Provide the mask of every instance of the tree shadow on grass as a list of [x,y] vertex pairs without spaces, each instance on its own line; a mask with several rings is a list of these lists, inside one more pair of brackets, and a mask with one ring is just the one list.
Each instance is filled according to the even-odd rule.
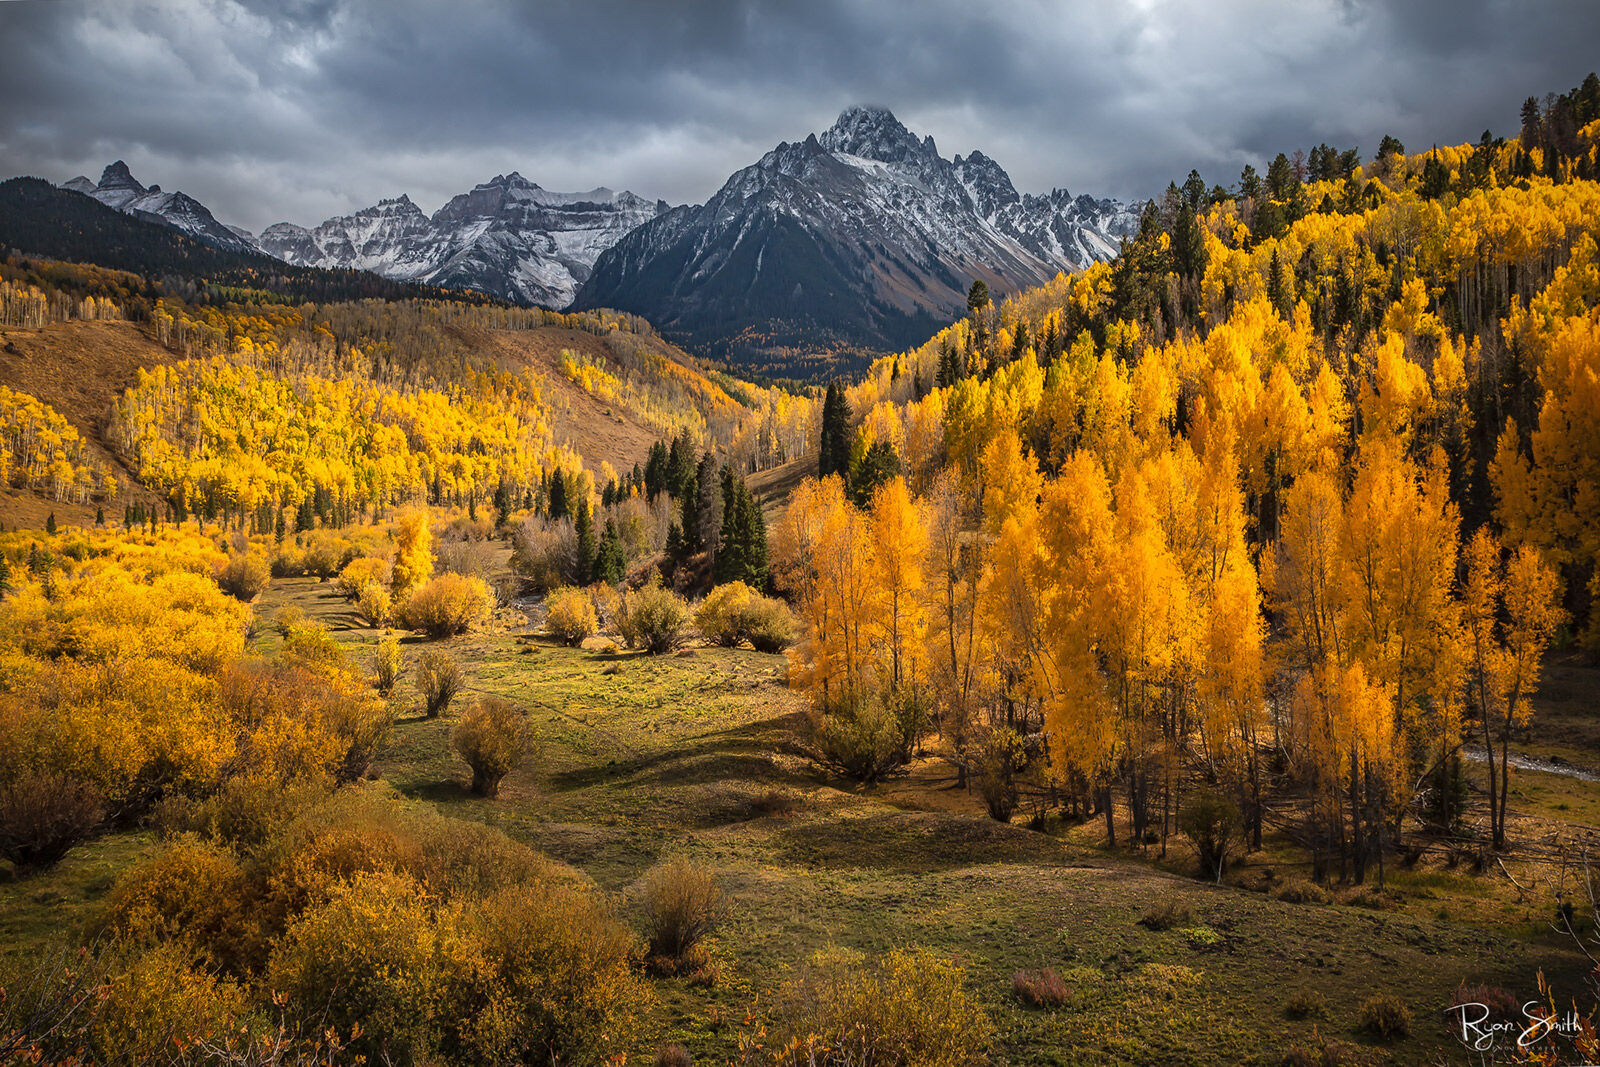
[[780,829],[772,838],[773,847],[786,860],[796,866],[900,871],[914,873],[1007,862],[1058,865],[1070,863],[1054,840],[1022,828],[982,818],[931,812],[916,812],[884,807],[868,816],[826,815],[797,821]]

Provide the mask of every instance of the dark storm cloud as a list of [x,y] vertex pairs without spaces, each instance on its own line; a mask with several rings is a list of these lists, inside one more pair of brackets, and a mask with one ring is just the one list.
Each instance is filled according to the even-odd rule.
[[550,189],[577,190],[604,184],[679,202],[705,200],[728,174],[778,142],[825,128],[843,106],[863,101],[890,106],[915,132],[933,134],[945,155],[980,148],[1006,166],[1021,188],[1144,197],[1196,166],[1210,182],[1232,182],[1243,164],[1323,141],[1369,153],[1385,132],[1413,145],[1474,139],[1486,127],[1510,132],[1523,97],[1573,87],[1594,63],[1600,8],[1593,0],[1518,3],[1507,0],[1248,0],[1089,2],[930,0],[878,4],[847,0],[551,0],[541,3],[396,0],[154,0],[136,3],[16,0],[0,3],[0,174],[33,173],[59,181],[124,157],[140,179],[190,191],[227,220],[256,228],[285,217],[305,224],[405,191],[430,211],[450,195],[513,168]]

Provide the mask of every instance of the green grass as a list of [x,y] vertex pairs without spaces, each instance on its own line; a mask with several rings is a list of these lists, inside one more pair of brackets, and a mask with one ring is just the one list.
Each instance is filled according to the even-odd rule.
[[[1490,983],[1530,996],[1539,968],[1574,994],[1582,960],[1542,928],[1543,899],[1511,905],[1503,884],[1444,867],[1391,872],[1394,908],[1287,904],[1269,893],[1195,882],[1179,852],[1165,866],[1097,848],[1094,825],[1049,836],[987,819],[977,798],[915,776],[876,790],[861,790],[821,774],[803,754],[804,706],[784,684],[784,657],[711,648],[660,658],[569,649],[526,635],[510,614],[497,632],[440,641],[465,667],[469,685],[450,714],[427,721],[407,677],[393,697],[402,715],[376,769],[401,792],[453,816],[490,823],[583,871],[631,913],[640,875],[667,856],[684,852],[711,867],[733,906],[713,946],[721,977],[711,989],[680,979],[658,980],[637,1063],[664,1041],[682,1041],[700,1062],[731,1057],[744,1015],[818,951],[835,947],[876,953],[898,946],[926,946],[960,960],[1001,1027],[1003,1064],[1277,1063],[1286,1048],[1319,1033],[1391,1062],[1436,1062],[1456,1051],[1441,1015],[1459,983]],[[12,947],[36,943],[83,922],[117,870],[152,847],[146,836],[121,833],[78,850],[56,872],[0,887],[0,936]],[[538,752],[503,782],[497,801],[470,796],[467,767],[448,747],[453,715],[478,693],[506,696],[528,708]],[[296,579],[275,582],[257,609],[265,620],[289,602],[330,625],[353,656],[367,657],[377,639],[324,584]],[[1385,1050],[1358,1033],[1357,1004],[1379,988],[1404,998],[1417,1019],[1414,1036]],[[1065,1006],[1054,1011],[1025,1010],[1010,995],[1013,970],[1055,967],[1072,992]],[[1303,857],[1278,842],[1240,868],[1235,878],[1267,889],[1303,872]],[[1177,898],[1191,911],[1188,920],[1159,933],[1137,924],[1152,905]],[[1281,1009],[1288,996],[1306,989],[1326,997],[1327,1017],[1290,1022]],[[792,815],[762,815],[754,800],[773,787],[802,799]],[[279,639],[265,626],[255,649],[269,654]]]

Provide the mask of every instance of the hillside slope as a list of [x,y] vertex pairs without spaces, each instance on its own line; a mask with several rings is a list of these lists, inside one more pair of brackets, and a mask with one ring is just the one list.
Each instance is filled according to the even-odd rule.
[[[148,497],[137,488],[134,474],[116,454],[105,433],[113,399],[134,382],[138,369],[170,363],[178,357],[134,323],[115,321],[95,322],[71,321],[36,328],[0,327],[0,385],[31,395],[60,413],[82,436],[93,460],[112,472],[125,490],[118,504]],[[8,528],[41,527],[51,511],[62,522],[88,522],[94,519],[95,506],[53,501],[40,494],[24,490],[0,489],[0,521]]]

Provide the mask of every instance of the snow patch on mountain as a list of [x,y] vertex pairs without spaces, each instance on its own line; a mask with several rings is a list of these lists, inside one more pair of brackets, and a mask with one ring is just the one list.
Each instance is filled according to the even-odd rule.
[[125,162],[119,160],[105,167],[98,184],[83,176],[77,176],[60,187],[85,194],[118,211],[168,227],[208,244],[231,251],[256,251],[256,246],[248,233],[220,223],[205,206],[180,191],[164,192],[158,184],[146,188],[134,178]]
[[391,278],[482,291],[511,300],[557,308],[568,306],[599,255],[634,227],[666,211],[668,205],[603,187],[572,193],[549,191],[515,172],[497,177],[453,198],[429,218],[405,194],[309,229],[284,222],[266,228],[258,239],[263,250],[290,263],[315,267],[365,269]]

